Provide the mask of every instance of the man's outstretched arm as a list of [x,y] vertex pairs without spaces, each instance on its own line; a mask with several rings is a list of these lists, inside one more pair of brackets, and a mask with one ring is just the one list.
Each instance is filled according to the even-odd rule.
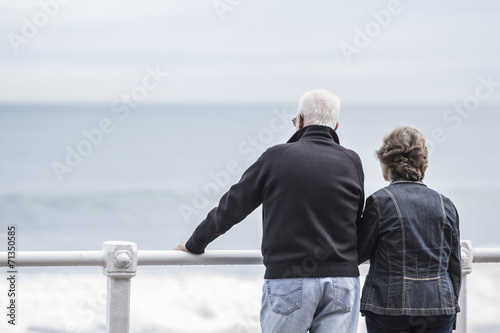
[[217,207],[211,210],[204,221],[200,223],[191,236],[186,242],[180,242],[176,249],[197,254],[202,254],[209,243],[216,239],[219,236],[223,234],[233,226],[241,221],[258,207],[262,202],[269,170],[276,154],[269,150],[263,154],[256,162],[245,171],[240,181],[231,187],[228,192],[223,195]]

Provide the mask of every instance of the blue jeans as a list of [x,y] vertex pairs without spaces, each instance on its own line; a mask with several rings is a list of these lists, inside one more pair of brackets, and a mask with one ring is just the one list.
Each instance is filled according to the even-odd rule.
[[262,333],[307,333],[331,333],[336,332],[349,333],[357,331],[360,305],[360,290],[358,277],[328,277],[326,278],[298,278],[265,280],[263,288],[262,306],[260,317]]
[[366,319],[367,333],[452,333],[452,332],[456,317],[455,315],[447,316],[430,316],[426,317],[410,316],[384,316],[375,314],[370,312],[365,312]]

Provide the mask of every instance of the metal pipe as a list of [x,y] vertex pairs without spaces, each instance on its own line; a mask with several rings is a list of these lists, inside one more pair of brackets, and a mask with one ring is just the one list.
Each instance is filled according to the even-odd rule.
[[496,248],[474,248],[473,251],[473,262],[476,263],[499,263],[500,261],[500,249]]
[[[13,259],[15,267],[34,267],[57,266],[99,266],[103,267],[105,264],[105,257],[103,251],[18,251]],[[6,267],[10,264],[8,264],[7,252],[0,252],[0,267]]]
[[261,252],[257,250],[236,250],[232,251],[216,250],[208,251],[202,255],[197,255],[179,251],[138,251],[138,265],[144,266],[173,265],[263,265],[263,260]]
[[459,305],[461,309],[461,312],[457,314],[456,333],[468,333],[468,292],[467,283],[468,275],[464,274],[462,277],[462,281],[459,301]]
[[[170,265],[258,265],[262,264],[262,256],[259,250],[216,250],[208,251],[202,255],[195,255],[179,251],[156,251],[142,250],[138,252],[138,265],[147,266]],[[101,251],[20,251],[16,253],[15,263],[15,267],[75,266],[98,266],[103,267],[105,264],[105,254]],[[500,263],[500,249],[486,248],[473,248],[473,263]],[[0,267],[7,267],[7,252],[0,252]]]
[[107,286],[108,293],[107,294],[106,323],[106,333],[128,333],[130,324],[130,304],[131,282],[131,278],[120,278],[108,277]]
[[[196,255],[178,251],[153,251],[143,250],[138,252],[138,265],[151,266],[165,265],[169,266],[176,265],[259,265],[263,264],[263,259],[260,251],[256,250],[236,250],[232,251],[222,250],[216,250],[208,251],[202,255]],[[104,267],[106,261],[104,251],[23,251],[16,253],[15,262],[15,267],[36,267],[65,266],[69,267],[74,266],[97,266]],[[8,267],[8,262],[6,252],[0,252],[0,267]]]
[[103,243],[103,252],[106,256],[106,265],[103,269],[104,275],[108,277],[107,288],[106,333],[128,333],[130,320],[130,303],[131,279],[135,276],[137,267],[137,244],[130,242],[111,241]]
[[473,250],[471,241],[461,241],[461,261],[462,279],[460,295],[459,300],[459,304],[461,311],[457,314],[456,331],[458,333],[468,333],[468,295],[467,276],[472,272],[473,264]]

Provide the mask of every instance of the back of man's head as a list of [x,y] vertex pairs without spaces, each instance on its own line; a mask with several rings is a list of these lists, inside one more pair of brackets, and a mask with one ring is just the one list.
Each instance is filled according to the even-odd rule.
[[339,116],[340,104],[340,99],[332,93],[326,90],[321,89],[319,90],[312,90],[304,94],[299,101],[298,113],[304,115],[304,126],[313,125],[319,125],[328,126],[334,129],[336,129]]

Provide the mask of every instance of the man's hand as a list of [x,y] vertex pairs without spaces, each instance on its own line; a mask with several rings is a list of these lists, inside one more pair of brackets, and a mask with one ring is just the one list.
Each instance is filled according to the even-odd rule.
[[188,249],[187,249],[185,245],[186,245],[186,240],[184,240],[180,242],[174,250],[184,251],[185,252],[190,253]]

